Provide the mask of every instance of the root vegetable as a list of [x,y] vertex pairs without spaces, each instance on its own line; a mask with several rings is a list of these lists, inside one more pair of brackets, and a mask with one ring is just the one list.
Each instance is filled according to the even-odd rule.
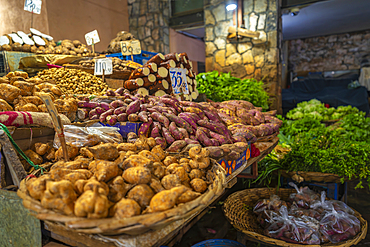
[[85,108],[79,108],[77,112],[77,117],[79,120],[83,120],[89,118],[89,110]]
[[142,111],[138,113],[138,116],[140,121],[145,123],[149,121],[148,114],[146,111]]
[[160,66],[162,66],[168,69],[173,68],[177,67],[176,66],[176,62],[175,61],[171,59],[172,60],[169,60],[165,62],[160,63]]
[[150,182],[151,178],[151,173],[150,169],[140,166],[136,166],[138,167],[132,167],[127,169],[123,172],[122,176],[124,179],[126,181],[131,184],[145,184]]
[[166,95],[166,91],[165,93],[163,90],[159,90],[155,93],[155,96],[161,97],[160,96]]
[[210,154],[209,153],[209,157],[217,160],[223,157],[224,156],[224,152],[222,148],[220,147],[206,147],[206,150],[208,150]]
[[123,114],[121,113],[126,113],[126,107],[125,106],[121,106],[121,107],[116,108],[113,113],[116,115]]
[[167,147],[167,143],[165,138],[161,137],[156,137],[155,140],[157,144],[158,145],[163,149],[165,149]]
[[105,122],[107,117],[113,114],[114,110],[112,109],[109,110],[101,114],[99,118],[100,122]]
[[212,146],[213,143],[212,142],[207,136],[205,132],[202,130],[198,128],[196,131],[196,137],[198,141],[199,139],[199,142],[203,145],[207,147],[208,146]]
[[142,78],[138,78],[136,79],[126,80],[123,85],[125,89],[127,89],[131,91],[138,89],[140,87],[139,84],[144,84],[143,80]]
[[177,140],[182,140],[184,138],[183,134],[179,131],[175,123],[176,122],[171,122],[170,127],[169,125],[169,130],[172,136]]
[[106,110],[100,107],[97,107],[92,110],[90,111],[93,112],[95,114],[100,116],[102,113],[106,112]]
[[139,120],[139,118],[137,114],[133,113],[133,114],[128,115],[128,121],[133,122],[138,122]]
[[198,141],[190,139],[191,138],[186,138],[184,139],[187,144],[200,144]]
[[162,123],[167,129],[169,126],[170,122],[167,117],[163,116],[161,113],[157,112],[155,112],[151,113],[151,115],[152,119],[156,121]]
[[159,78],[163,79],[167,78],[169,73],[167,68],[163,67],[159,67],[158,70],[158,72],[157,73]]
[[117,116],[117,121],[120,122],[126,122],[128,119],[128,117],[126,113],[122,113],[118,115]]
[[130,114],[138,112],[140,109],[140,100],[136,100],[132,102],[127,106],[126,111],[126,112],[129,116]]
[[193,130],[189,123],[187,122],[183,119],[173,114],[167,113],[163,113],[170,121],[175,122],[177,126],[184,128],[191,134],[193,133]]
[[182,140],[177,140],[176,142],[175,140],[167,150],[169,152],[179,152],[187,145],[186,141]]
[[151,132],[150,137],[156,138],[157,137],[162,137],[160,133],[160,131],[158,127],[156,126],[154,127],[153,127]]
[[116,101],[113,101],[109,104],[111,108],[114,108],[115,109],[126,105],[125,104],[123,101],[119,100],[114,100]]
[[147,66],[150,70],[151,73],[156,73],[158,70],[158,65],[155,63],[151,63],[144,65]]
[[153,122],[151,118],[150,119],[149,117],[148,122],[143,123],[140,127],[138,131],[138,135],[139,137],[142,136],[148,137],[149,135],[151,126]]
[[159,64],[165,60],[165,56],[161,53],[158,53],[147,61],[146,64],[155,63],[155,64]]
[[136,69],[135,69],[131,74],[129,78],[130,79],[134,79],[139,78],[144,76],[148,76],[150,73],[150,69],[147,67],[140,67]]
[[98,106],[102,108],[107,111],[111,109],[112,109],[110,105],[108,103],[102,102],[101,103],[100,102]]
[[182,128],[178,128],[178,129],[182,134],[184,139],[185,138],[189,138],[189,134],[186,129]]
[[196,129],[198,126],[193,118],[187,113],[181,112],[183,113],[181,113],[177,116],[184,120],[189,124],[190,124],[192,128]]
[[122,94],[124,93],[125,88],[121,87],[122,88],[118,88],[115,92],[115,94],[123,95]]
[[162,134],[166,141],[168,145],[171,145],[175,140],[172,136],[170,132],[167,128],[163,127],[162,130]]
[[175,53],[169,53],[171,54],[167,54],[164,56],[165,60],[166,61],[170,60],[174,60],[176,63],[180,62],[179,54]]
[[78,103],[78,107],[83,108],[90,108],[92,109],[98,107],[98,103],[96,102],[95,102],[79,101]]
[[190,181],[190,183],[191,187],[197,192],[202,193],[207,190],[207,185],[205,181],[201,179],[197,178],[196,178]]
[[117,122],[118,120],[117,115],[110,115],[106,117],[106,121],[110,126],[114,126]]
[[113,90],[109,89],[106,91],[106,95],[109,96],[116,96],[116,94]]

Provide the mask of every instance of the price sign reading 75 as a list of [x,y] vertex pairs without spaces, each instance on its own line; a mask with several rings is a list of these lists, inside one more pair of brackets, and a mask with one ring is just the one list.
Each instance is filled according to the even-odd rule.
[[[186,75],[186,69],[176,68],[170,68],[171,86],[172,84],[173,92],[176,94],[180,94],[181,92],[181,88],[186,84],[187,86]],[[186,86],[185,88],[187,88]]]

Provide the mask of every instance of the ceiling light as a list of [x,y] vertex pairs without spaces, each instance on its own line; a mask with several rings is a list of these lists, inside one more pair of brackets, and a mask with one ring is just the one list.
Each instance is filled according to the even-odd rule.
[[226,7],[226,10],[229,11],[235,10],[237,7],[237,5],[233,3],[232,4],[228,4]]

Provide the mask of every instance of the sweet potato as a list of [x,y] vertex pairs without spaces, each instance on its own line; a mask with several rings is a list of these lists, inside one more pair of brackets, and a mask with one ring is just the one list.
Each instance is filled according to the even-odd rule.
[[217,140],[213,138],[211,138],[210,141],[212,142],[212,146],[220,146],[220,142]]
[[106,117],[106,122],[111,126],[113,126],[117,123],[118,119],[116,115],[110,115]]
[[109,105],[109,104],[105,102],[102,102],[97,105],[107,111],[113,108]]
[[116,115],[123,114],[121,113],[126,113],[126,107],[124,106],[119,107],[115,108],[114,113]]
[[264,115],[259,111],[256,111],[255,116],[254,114],[255,119],[259,121],[260,123],[264,123],[265,121]]
[[184,107],[181,109],[185,112],[195,113],[196,114],[202,119],[205,117],[205,112],[204,114],[203,110],[200,109],[195,107]]
[[195,119],[188,113],[181,112],[183,113],[181,113],[177,116],[184,120],[189,124],[190,124],[192,128],[196,129],[199,126],[196,123]]
[[80,101],[78,101],[78,107],[83,108],[90,108],[92,109],[98,107],[98,103],[96,102]]
[[158,127],[156,126],[154,126],[151,131],[150,136],[151,137],[155,138],[158,137],[162,137],[160,133],[160,131]]
[[156,137],[155,140],[157,144],[158,145],[163,149],[165,149],[167,147],[167,143],[165,138],[161,137]]
[[112,115],[114,111],[115,110],[111,109],[101,114],[99,118],[100,122],[106,122],[106,120],[107,116]]
[[126,113],[129,115],[135,113],[137,113],[140,109],[140,102],[141,104],[140,100],[136,100],[132,102],[127,106],[126,111]]
[[189,134],[186,129],[182,128],[178,128],[178,129],[182,134],[184,137],[185,138],[189,138]]
[[118,115],[117,116],[117,121],[120,122],[126,122],[128,119],[128,117],[126,113],[122,113]]
[[145,184],[150,182],[151,178],[151,172],[148,168],[140,166],[135,166],[137,167],[132,167],[125,170],[122,175],[125,181],[131,184]]
[[207,117],[210,121],[219,122],[221,122],[221,118],[218,116],[217,111],[215,112],[213,112],[209,110],[204,110],[204,112]]
[[198,144],[200,143],[196,140],[193,140],[189,138],[186,138],[184,139],[187,144]]
[[128,116],[128,121],[133,122],[138,122],[139,120],[139,118],[137,114],[133,113],[129,115]]
[[172,136],[170,132],[167,128],[163,127],[162,130],[162,134],[165,139],[168,145],[169,143],[169,145],[172,144],[175,140],[173,136]]
[[92,110],[90,111],[94,111],[96,114],[97,115],[99,116],[106,111],[106,110],[100,107],[97,107]]
[[174,141],[171,145],[166,151],[171,152],[179,152],[187,145],[186,141],[182,140],[176,140],[178,141]]
[[179,101],[177,99],[165,98],[161,98],[160,101],[174,108],[177,112],[178,113],[180,113],[182,111],[180,105]]
[[221,145],[230,143],[227,138],[223,135],[221,135],[212,131],[209,131],[210,138],[211,137],[217,140],[218,140],[218,141],[220,144]]
[[176,122],[171,122],[170,127],[169,125],[169,130],[172,136],[177,140],[182,140],[184,137],[182,133],[180,132],[175,123]]
[[148,114],[146,111],[142,111],[138,113],[138,116],[140,121],[145,123],[149,121]]
[[110,104],[111,107],[115,109],[126,105],[122,100],[114,100],[116,101],[112,101]]
[[220,125],[213,122],[208,121],[204,119],[197,121],[197,124],[206,128],[212,131],[222,135],[225,134]]
[[190,124],[183,119],[173,114],[167,113],[163,113],[170,121],[175,122],[177,126],[184,128],[191,134],[193,133],[193,130]]
[[212,142],[207,136],[205,132],[198,128],[196,131],[196,137],[202,145],[207,146],[212,146],[213,143]]
[[148,121],[142,124],[141,125],[138,131],[138,135],[139,137],[142,136],[148,137],[150,132],[150,128],[151,128],[153,122],[151,118],[149,118]]
[[239,135],[234,135],[232,136],[232,140],[235,144],[235,142],[247,142],[247,141],[243,136]]
[[250,131],[246,129],[243,131],[237,131],[232,135],[235,136],[240,136],[244,137],[247,141],[252,140],[255,138],[255,135]]
[[161,123],[167,128],[169,127],[170,123],[169,119],[160,113],[158,112],[154,112],[149,115],[153,118],[152,119],[156,121]]
[[222,148],[221,147],[217,147],[216,146],[212,147],[206,147],[206,149],[210,152],[209,157],[217,160],[223,157],[224,156],[224,152]]

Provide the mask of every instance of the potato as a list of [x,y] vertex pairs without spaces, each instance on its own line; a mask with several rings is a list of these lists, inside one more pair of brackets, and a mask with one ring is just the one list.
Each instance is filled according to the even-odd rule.
[[136,152],[137,150],[137,148],[135,144],[131,143],[120,143],[117,147],[118,151],[131,151]]
[[195,192],[190,190],[185,192],[179,197],[178,196],[177,203],[177,204],[184,203],[191,201],[195,199],[201,195],[201,193]]
[[155,162],[153,165],[153,172],[152,170],[153,175],[159,179],[162,179],[165,174],[165,172],[166,168],[160,163],[159,162]]
[[204,177],[204,174],[201,170],[197,169],[192,169],[189,174],[190,179],[200,178]]
[[153,161],[141,155],[135,155],[132,155],[125,159],[122,164],[122,168],[125,169],[133,167],[137,167],[141,166],[142,167],[146,167],[150,169],[153,167]]
[[190,184],[193,189],[197,192],[202,193],[207,190],[207,185],[205,181],[199,178],[194,178],[194,179],[190,181]]
[[114,217],[119,219],[124,218],[128,218],[133,216],[138,215],[141,213],[141,208],[139,204],[135,201],[131,199],[127,199],[123,198],[114,206],[113,211],[114,209]]
[[39,112],[39,108],[35,105],[31,103],[28,103],[24,105],[16,105],[15,107],[15,111],[19,111],[34,112]]
[[163,190],[164,190],[164,189],[159,179],[153,176],[149,184],[149,185],[155,193],[157,193]]
[[20,89],[14,86],[7,84],[0,84],[0,98],[4,99],[6,102],[11,103],[20,95],[21,91]]
[[124,179],[126,181],[131,184],[145,184],[150,182],[151,178],[151,173],[150,169],[143,167],[139,166],[137,167],[133,167],[129,168],[124,171],[122,176]]
[[168,190],[181,185],[181,182],[178,176],[179,175],[173,174],[169,174],[171,175],[167,175],[162,178],[161,182],[164,188]]
[[155,154],[156,154],[156,157],[157,155],[162,162],[166,157],[166,155],[164,151],[160,145],[156,145],[152,148],[151,152]]
[[161,162],[160,158],[154,153],[151,152],[147,150],[142,150],[144,151],[139,152],[139,154],[137,155],[145,157],[153,162]]
[[144,209],[148,206],[149,206],[150,201],[154,194],[153,190],[147,185],[145,184],[139,184],[132,188],[127,194],[127,198],[135,200],[141,207],[143,209]]
[[33,151],[31,150],[27,150],[24,152],[27,157],[36,165],[40,165],[44,162],[43,161],[42,157]]
[[178,176],[181,182],[182,181],[189,180],[189,177],[187,173],[186,172],[184,167],[179,167],[175,168],[172,174],[174,174]]
[[167,166],[168,166],[174,163],[178,163],[178,162],[177,158],[176,158],[172,156],[168,156],[164,159],[163,163]]
[[0,100],[0,111],[13,111],[13,109],[5,100],[1,99]]

